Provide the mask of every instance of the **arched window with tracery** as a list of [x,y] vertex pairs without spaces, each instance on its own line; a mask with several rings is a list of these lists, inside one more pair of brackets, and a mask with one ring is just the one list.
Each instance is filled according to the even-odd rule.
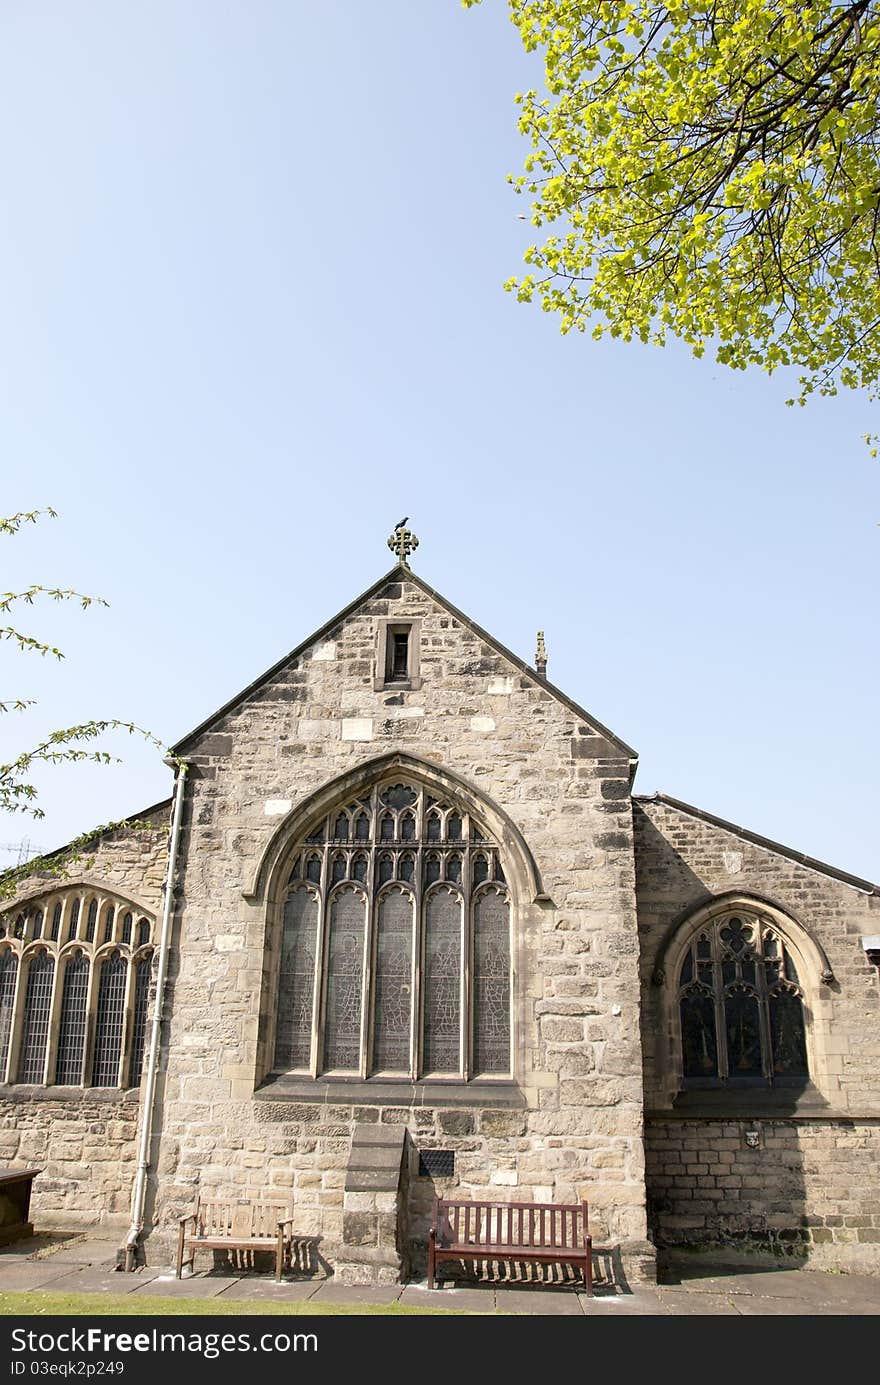
[[69,885],[46,892],[23,909],[13,909],[0,920],[0,1081],[73,1087],[87,1085],[110,1087],[139,1084],[144,1054],[152,963],[152,919],[109,889]]
[[684,1087],[713,1086],[801,1086],[809,1079],[803,991],[790,948],[770,919],[759,913],[740,909],[713,916],[694,933],[684,954],[679,971],[678,998]]
[[274,1065],[275,1071],[450,1078],[511,1074],[511,988],[510,899],[498,845],[462,806],[413,782],[379,782],[345,805],[333,807],[294,849],[282,922]]

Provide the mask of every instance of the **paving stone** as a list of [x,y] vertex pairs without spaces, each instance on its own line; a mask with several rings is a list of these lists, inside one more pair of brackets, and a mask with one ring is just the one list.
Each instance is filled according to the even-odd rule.
[[62,1277],[43,1286],[48,1292],[71,1293],[125,1294],[134,1292],[157,1277],[159,1271],[142,1271],[135,1274],[127,1274],[113,1271],[109,1272],[101,1268],[70,1269],[67,1265],[67,1272]]
[[56,1264],[51,1260],[46,1262],[31,1262],[12,1264],[0,1268],[0,1292],[27,1292],[57,1280],[71,1273],[71,1266],[60,1263]]
[[656,1291],[641,1291],[633,1294],[626,1294],[590,1297],[585,1294],[578,1295],[585,1316],[647,1316],[668,1315],[668,1310]]
[[366,1285],[351,1285],[323,1283],[313,1297],[314,1302],[331,1304],[389,1304],[398,1300],[402,1292],[401,1285],[395,1284],[386,1286]]
[[174,1277],[161,1274],[138,1289],[134,1292],[144,1292],[149,1295],[177,1298],[191,1298],[198,1299],[215,1297],[239,1282],[237,1278],[195,1275],[189,1278],[178,1280]]
[[242,1278],[223,1291],[223,1297],[238,1300],[260,1300],[284,1302],[303,1301],[313,1297],[321,1285],[322,1281],[286,1281],[279,1284],[270,1279],[261,1278],[247,1279]]
[[659,1298],[667,1312],[674,1316],[719,1315],[734,1316],[739,1315],[738,1301],[732,1297],[705,1293],[675,1293],[667,1294],[659,1290]]
[[575,1290],[545,1290],[539,1288],[532,1290],[509,1289],[501,1287],[496,1292],[495,1299],[497,1311],[521,1315],[582,1316],[584,1311],[581,1304],[581,1296]]
[[412,1306],[427,1307],[479,1313],[494,1313],[496,1306],[496,1295],[492,1285],[485,1288],[474,1287],[454,1288],[449,1285],[429,1291],[424,1283],[406,1285],[400,1298],[400,1303]]

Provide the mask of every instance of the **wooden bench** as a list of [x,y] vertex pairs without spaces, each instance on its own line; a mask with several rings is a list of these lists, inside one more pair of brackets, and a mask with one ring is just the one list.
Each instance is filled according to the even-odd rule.
[[433,1223],[429,1233],[428,1258],[428,1289],[434,1289],[436,1267],[442,1260],[503,1260],[544,1263],[557,1262],[582,1266],[587,1295],[592,1295],[592,1243],[588,1228],[588,1205],[586,1201],[576,1204],[530,1203],[513,1202],[500,1204],[481,1201],[453,1201],[435,1197]]
[[[176,1277],[181,1279],[186,1244],[190,1247],[189,1267],[193,1268],[196,1251],[200,1249],[223,1250],[256,1250],[275,1252],[275,1279],[280,1283],[286,1259],[289,1263],[292,1244],[292,1220],[287,1202],[257,1202],[246,1199],[235,1201],[204,1200],[199,1199],[195,1211],[179,1219],[179,1228]],[[192,1222],[192,1230],[187,1232],[187,1224]]]

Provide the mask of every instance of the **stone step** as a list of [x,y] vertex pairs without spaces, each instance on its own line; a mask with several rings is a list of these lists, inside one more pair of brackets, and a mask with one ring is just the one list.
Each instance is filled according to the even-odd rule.
[[345,1192],[396,1192],[399,1184],[399,1176],[396,1166],[393,1172],[386,1169],[379,1170],[365,1169],[351,1169],[346,1173]]
[[361,1146],[383,1146],[401,1148],[406,1131],[406,1127],[401,1125],[377,1125],[370,1124],[356,1126],[352,1139],[352,1147]]

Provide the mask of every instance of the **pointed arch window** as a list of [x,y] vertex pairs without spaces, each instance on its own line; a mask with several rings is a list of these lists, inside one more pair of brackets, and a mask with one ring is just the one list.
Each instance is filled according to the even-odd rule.
[[65,964],[55,1072],[56,1085],[77,1085],[82,1083],[87,1023],[87,1010],[90,969],[90,959],[80,950],[70,956]]
[[685,1087],[800,1086],[809,1080],[803,991],[792,955],[780,932],[763,916],[739,910],[714,916],[694,934],[683,957],[679,974],[678,995],[683,1083]]
[[[111,1087],[140,1082],[149,998],[153,921],[109,890],[87,890],[75,886],[49,891],[22,914],[10,913],[0,918],[0,1063],[0,1081],[73,1087],[88,1085]],[[20,916],[26,923],[19,931],[14,924]]]
[[[323,1074],[467,1079],[476,1076],[509,1076],[512,1067],[510,901],[497,844],[460,804],[430,795],[423,787],[397,780],[379,783],[352,802],[334,807],[295,847],[283,914],[274,1070]],[[355,827],[343,834],[342,821]]]

